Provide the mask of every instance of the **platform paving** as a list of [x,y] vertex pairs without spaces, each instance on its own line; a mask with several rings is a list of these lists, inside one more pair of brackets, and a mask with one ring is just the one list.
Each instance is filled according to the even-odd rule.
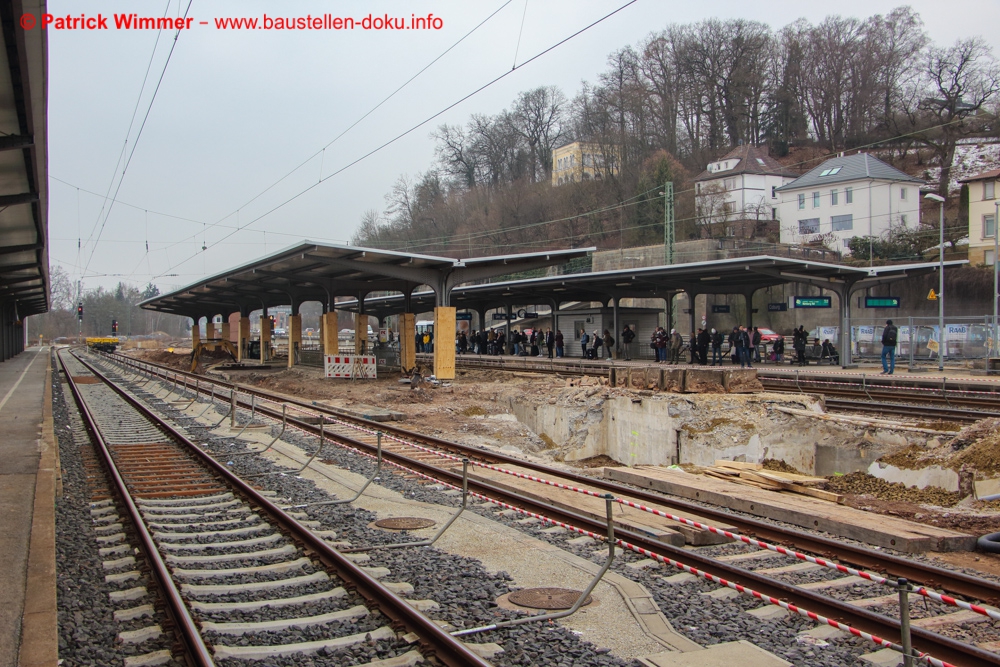
[[638,660],[647,667],[719,667],[723,666],[756,667],[791,667],[792,664],[749,642],[741,640],[713,645],[702,650],[682,653],[671,652],[647,656]]
[[0,560],[4,565],[0,570],[0,667],[55,665],[57,660],[57,617],[56,613],[54,500],[58,482],[55,443],[52,429],[49,348],[32,348],[0,364],[0,473]]

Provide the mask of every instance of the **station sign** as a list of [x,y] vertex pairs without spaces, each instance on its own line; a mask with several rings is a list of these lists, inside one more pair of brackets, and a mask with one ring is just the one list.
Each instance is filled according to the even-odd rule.
[[900,308],[900,298],[888,296],[874,297],[869,296],[865,298],[865,308]]
[[809,297],[795,296],[794,299],[794,308],[832,308],[832,297],[828,296]]
[[472,317],[472,313],[456,313],[456,321],[470,321],[471,323]]
[[517,317],[524,319],[535,319],[539,317],[539,314],[536,312],[531,312],[524,309],[517,310]]
[[769,303],[767,308],[768,312],[786,312],[788,307],[786,303],[782,302],[776,303]]
[[509,315],[505,313],[493,313],[492,318],[495,321],[499,320],[500,321],[505,321],[509,319],[513,319],[517,316],[514,312]]
[[711,312],[714,314],[726,313],[730,313],[730,305],[711,305]]

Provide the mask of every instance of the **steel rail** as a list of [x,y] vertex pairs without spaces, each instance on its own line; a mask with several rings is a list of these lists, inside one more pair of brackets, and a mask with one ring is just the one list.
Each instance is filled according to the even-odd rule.
[[[683,514],[693,514],[734,526],[742,533],[843,562],[919,582],[925,585],[991,604],[1000,604],[1000,583],[854,544],[788,527],[780,527],[763,520],[649,490],[641,489],[612,481],[554,468],[500,453],[466,446],[385,423],[376,422],[344,413],[332,408],[213,378],[212,382],[279,403],[283,403],[353,422],[364,428],[389,434],[398,438],[432,446],[448,453],[493,463],[518,466],[556,478],[560,478],[607,492],[639,499],[664,506]],[[258,412],[264,411],[272,418],[280,419],[280,412],[257,405]],[[375,448],[364,443],[358,443],[367,450]],[[128,363],[139,363],[127,357],[121,357]],[[170,369],[154,363],[159,369]]]
[[[76,357],[113,390],[146,417],[197,456],[201,461],[252,503],[263,509],[278,526],[340,577],[345,584],[373,604],[397,626],[417,635],[425,657],[434,658],[449,667],[490,667],[490,663],[485,661],[427,617],[416,610],[304,526],[203,450],[121,387],[109,379],[89,362]],[[299,420],[289,419],[292,424]]]
[[[833,619],[840,619],[858,629],[899,643],[901,639],[900,624],[898,620],[783,582],[695,552],[661,543],[644,534],[622,528],[615,528],[621,540],[652,553],[659,554],[696,567],[715,576],[756,590],[764,595],[789,601],[796,606]],[[594,518],[536,500],[519,496],[516,492],[476,479],[469,481],[470,491],[489,497],[597,534],[605,532],[607,527]],[[918,648],[936,658],[967,667],[1000,665],[999,655],[920,628],[913,628],[911,632]],[[391,451],[383,451],[383,457],[392,463],[454,486],[462,483],[461,474]],[[376,447],[340,434],[328,433],[327,437],[355,449],[371,454]],[[320,428],[304,420],[289,418],[289,423],[302,431],[315,434]],[[276,415],[278,411],[258,405],[259,411]]]
[[[623,541],[653,553],[664,555],[684,563],[693,564],[701,570],[775,598],[787,600],[800,607],[833,619],[840,619],[858,629],[898,642],[901,638],[899,621],[808,590],[803,590],[792,585],[689,550],[664,544],[643,533],[616,527],[616,535]],[[604,534],[607,526],[595,518],[520,495],[516,492],[473,478],[469,483],[470,491],[525,509],[597,534]],[[1000,654],[996,654],[926,630],[915,628],[911,630],[915,646],[937,658],[966,667],[1000,665]],[[395,464],[454,486],[462,484],[462,474],[394,452],[383,450],[383,457]],[[339,434],[327,432],[327,438],[370,454],[376,449],[368,444]],[[289,418],[291,424],[307,432],[316,432],[318,427],[305,421]],[[258,405],[258,410],[271,410]]]
[[128,511],[144,557],[163,595],[166,613],[172,622],[189,661],[198,667],[213,667],[215,663],[213,655],[205,643],[196,624],[183,600],[181,593],[174,582],[167,566],[160,555],[154,540],[149,532],[120,472],[112,457],[102,432],[77,386],[73,376],[67,367],[60,350],[57,354],[67,382],[86,425],[107,469],[118,495]]

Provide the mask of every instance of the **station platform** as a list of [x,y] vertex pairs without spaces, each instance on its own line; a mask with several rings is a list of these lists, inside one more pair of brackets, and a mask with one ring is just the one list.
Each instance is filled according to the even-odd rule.
[[56,665],[58,658],[58,623],[56,601],[55,537],[55,500],[58,488],[58,451],[53,430],[50,356],[48,347],[31,348],[0,364],[0,474],[0,560],[4,565],[0,570],[0,667],[36,667]]
[[[983,372],[963,367],[946,365],[942,372],[934,366],[924,365],[911,371],[897,359],[894,375],[883,377],[880,362],[864,360],[849,368],[833,365],[811,363],[801,367],[793,364],[768,362],[753,364],[759,377],[781,377],[797,375],[816,379],[831,378],[879,381],[899,386],[930,384],[938,386],[947,381],[950,389],[953,384],[980,388],[985,391],[1000,391],[1000,376],[987,376]],[[509,355],[495,355],[459,354],[456,358],[456,367],[494,367],[509,370],[534,370],[557,371],[563,369],[567,372],[578,373],[582,370],[596,374],[607,374],[608,368],[650,367],[711,369],[712,365],[689,364],[685,359],[674,365],[643,359],[626,361],[621,359],[605,360],[585,360],[578,356],[551,359],[540,357],[521,357]],[[429,363],[432,355],[424,353],[416,355],[420,362]],[[739,368],[727,360],[718,369]]]

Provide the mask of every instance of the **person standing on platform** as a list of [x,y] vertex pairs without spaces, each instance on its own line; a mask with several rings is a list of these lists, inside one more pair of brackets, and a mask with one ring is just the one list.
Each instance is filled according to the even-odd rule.
[[621,333],[625,361],[631,360],[632,343],[636,335],[626,323]]
[[614,347],[615,343],[615,339],[608,330],[604,330],[603,342],[605,349],[606,359],[611,361]]
[[581,329],[580,334],[580,341],[582,353],[581,352],[582,358],[586,358],[587,354],[587,348],[590,340],[589,334],[584,330],[586,329]]
[[555,350],[557,358],[564,358],[564,337],[560,330],[555,331]]
[[711,337],[706,329],[699,329],[697,341],[698,345],[698,359],[700,365],[707,365],[707,354],[709,346],[711,342]]
[[667,346],[667,335],[663,327],[657,326],[651,337],[651,346],[654,350],[655,357],[657,363],[661,363],[667,360],[666,350]]
[[807,365],[807,361],[805,357],[805,350],[808,338],[808,334],[804,330],[804,325],[800,325],[800,327],[793,331],[793,347],[796,352],[798,365],[803,366]]
[[741,368],[752,368],[753,357],[752,354],[752,338],[751,333],[742,325],[739,329],[737,340],[737,350]]
[[547,350],[549,359],[553,359],[554,355],[555,339],[554,334],[551,329],[547,329],[545,336],[545,343]]
[[760,363],[761,359],[760,356],[760,347],[762,336],[758,329],[755,325],[752,332],[751,342],[753,350],[753,359],[755,363]]
[[670,364],[679,364],[680,355],[683,344],[682,337],[676,329],[671,329],[670,336]]
[[886,325],[882,335],[882,343],[883,347],[881,355],[883,370],[882,375],[892,375],[894,371],[896,349],[898,338],[898,330],[891,319],[886,321]]
[[711,366],[721,365],[721,346],[723,342],[723,334],[712,327],[710,340],[712,348],[712,361]]

